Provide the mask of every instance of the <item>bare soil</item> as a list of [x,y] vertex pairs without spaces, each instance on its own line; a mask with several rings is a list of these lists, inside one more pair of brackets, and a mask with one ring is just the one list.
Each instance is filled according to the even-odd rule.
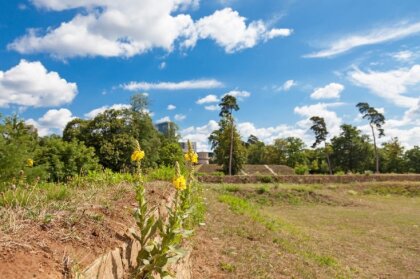
[[[134,189],[132,185],[122,184],[114,187],[110,186],[96,192],[95,203],[82,201],[84,200],[72,201],[71,205],[65,203],[56,205],[54,210],[48,209],[48,214],[44,214],[44,221],[37,218],[28,218],[29,214],[26,209],[18,208],[3,209],[2,214],[7,214],[13,224],[6,230],[0,230],[0,278],[71,278],[72,274],[83,269],[101,254],[121,244],[121,235],[129,228],[135,225],[133,215],[136,205]],[[166,182],[156,182],[147,184],[147,197],[151,204],[161,203],[172,189]]]

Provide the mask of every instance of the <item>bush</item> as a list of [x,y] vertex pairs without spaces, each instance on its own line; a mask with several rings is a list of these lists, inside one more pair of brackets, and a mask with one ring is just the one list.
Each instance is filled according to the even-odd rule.
[[296,174],[299,175],[303,175],[308,174],[309,170],[309,168],[305,165],[297,165],[294,169]]
[[171,181],[175,175],[175,170],[173,167],[165,166],[161,166],[161,167],[154,169],[151,170],[147,175],[147,180],[150,181],[156,180]]
[[272,183],[274,180],[272,176],[261,176],[260,178],[259,176],[259,181],[263,183]]
[[49,174],[49,179],[52,181],[65,181],[77,175],[86,175],[90,171],[99,169],[99,165],[93,148],[86,147],[83,143],[74,141],[68,142],[63,141],[60,137],[55,136],[43,138],[40,142],[40,147],[35,158],[36,164],[43,165]]

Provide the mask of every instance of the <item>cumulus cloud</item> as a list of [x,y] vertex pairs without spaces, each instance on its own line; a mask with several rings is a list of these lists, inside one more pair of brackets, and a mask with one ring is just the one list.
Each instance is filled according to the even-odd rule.
[[203,107],[206,109],[204,110],[212,111],[216,111],[220,109],[218,105],[211,105]]
[[32,125],[37,128],[39,136],[44,136],[55,133],[60,134],[63,130],[67,124],[69,122],[74,119],[71,111],[67,109],[62,108],[57,110],[56,109],[48,110],[42,117],[37,120],[32,119],[28,119],[26,122],[27,124]]
[[307,119],[302,120],[297,123],[298,126],[307,129],[305,130],[309,129],[312,123],[309,119],[313,116],[318,116],[324,118],[329,132],[329,137],[339,134],[340,128],[341,123],[342,125],[342,118],[339,117],[336,112],[330,109],[332,108],[338,107],[343,105],[343,103],[335,102],[337,103],[320,103],[312,105],[299,106],[294,108],[295,113],[302,116]]
[[367,45],[372,45],[381,43],[389,41],[401,39],[409,36],[419,34],[420,32],[420,21],[415,23],[407,24],[408,23],[381,28],[371,30],[362,34],[348,35],[341,38],[330,43],[328,47],[323,50],[306,55],[305,57],[312,58],[320,58],[329,57],[343,53],[349,51],[354,48]]
[[413,51],[407,50],[403,50],[405,51],[400,51],[392,54],[392,57],[398,61],[405,62],[410,61],[413,57],[414,59],[415,53]]
[[129,91],[144,90],[181,90],[204,89],[210,89],[224,87],[223,83],[217,80],[213,79],[203,79],[201,80],[192,80],[177,82],[162,82],[158,83],[140,82],[129,82],[131,83],[121,85],[122,88]]
[[232,90],[224,94],[223,97],[227,95],[233,96],[239,100],[244,100],[242,99],[247,98],[251,96],[251,93],[247,91]]
[[420,83],[420,65],[415,65],[410,68],[402,68],[400,69],[382,72],[376,71],[371,71],[365,72],[357,68],[356,68],[348,73],[349,79],[356,85],[370,89],[373,93],[400,107],[405,107],[409,108],[416,105],[418,101],[418,98],[402,95],[406,93],[409,87]]
[[167,106],[167,110],[175,110],[176,108],[176,106],[172,104],[170,104]]
[[0,107],[5,107],[12,105],[40,107],[57,106],[69,103],[73,100],[77,93],[77,85],[74,83],[69,83],[56,72],[48,72],[41,62],[29,62],[25,60],[21,60],[19,64],[12,68],[4,72],[0,70]]
[[186,115],[180,114],[175,114],[174,119],[177,121],[182,121],[186,119]]
[[214,120],[210,120],[206,125],[195,127],[197,126],[192,126],[187,128],[180,131],[180,135],[181,135],[183,141],[185,141],[189,140],[197,143],[197,150],[200,151],[210,151],[210,148],[208,138],[209,136],[213,131],[218,129],[219,127],[218,123]]
[[106,111],[107,110],[112,109],[116,110],[127,109],[131,107],[129,104],[115,104],[111,106],[104,106],[94,109],[87,113],[85,115],[86,118],[91,119],[95,118],[98,115]]
[[273,144],[274,140],[280,138],[293,137],[297,137],[301,139],[308,144],[314,139],[308,134],[308,130],[304,128],[298,127],[291,125],[281,124],[277,126],[269,127],[263,127],[257,128],[254,123],[248,122],[238,123],[238,129],[240,133],[244,140],[248,138],[251,135],[257,136],[259,139],[267,144]]
[[166,117],[163,117],[157,120],[156,123],[159,123],[157,124],[165,122],[170,122],[171,120],[169,116],[164,116]]
[[211,94],[206,96],[202,98],[201,98],[196,101],[197,104],[216,103],[219,102],[219,98],[215,95]]
[[290,29],[269,29],[264,22],[260,20],[250,22],[247,26],[246,19],[230,8],[216,11],[212,15],[199,19],[195,23],[190,14],[184,13],[189,9],[198,7],[199,0],[122,0],[118,1],[108,0],[31,0],[38,8],[50,11],[64,11],[77,9],[78,13],[70,20],[62,23],[56,28],[50,27],[45,30],[30,29],[27,34],[15,40],[7,47],[22,53],[47,53],[62,59],[80,56],[129,57],[146,52],[155,48],[160,48],[170,52],[178,41],[183,47],[193,47],[199,39],[212,39],[228,53],[255,46],[257,43],[281,36],[288,36],[292,33]]
[[296,81],[292,80],[287,80],[283,85],[275,87],[275,90],[278,91],[289,91],[291,88],[296,86],[297,85]]
[[344,86],[342,84],[336,83],[331,83],[321,88],[317,88],[311,95],[311,99],[323,99],[336,98],[340,98],[340,93],[344,90]]
[[269,30],[264,22],[260,20],[250,22],[247,26],[245,17],[240,16],[238,12],[233,10],[230,8],[225,8],[225,9],[216,11],[216,12],[197,21],[195,25],[195,35],[185,42],[185,46],[194,46],[198,38],[199,39],[213,39],[220,46],[224,48],[227,53],[230,53],[244,49],[253,47],[260,42],[268,40],[279,36],[286,37],[291,35],[292,31],[291,29],[273,29]]

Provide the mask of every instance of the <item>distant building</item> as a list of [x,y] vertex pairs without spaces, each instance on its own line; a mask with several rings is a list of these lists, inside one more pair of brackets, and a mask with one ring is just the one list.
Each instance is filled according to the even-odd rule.
[[205,165],[209,164],[211,155],[213,155],[209,152],[199,152],[197,153],[199,158],[198,161],[198,163],[201,165]]
[[164,122],[163,122],[155,124],[156,129],[161,133],[166,136],[170,136],[175,135],[176,131],[176,124],[170,121],[166,121]]
[[[188,142],[180,142],[181,147],[184,152],[187,152],[188,150]],[[192,147],[195,152],[197,152],[197,143],[195,142],[191,142]]]

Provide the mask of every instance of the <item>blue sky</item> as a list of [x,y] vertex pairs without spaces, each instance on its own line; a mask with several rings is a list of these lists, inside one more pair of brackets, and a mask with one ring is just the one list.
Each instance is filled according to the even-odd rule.
[[40,134],[60,133],[66,123],[74,117],[90,118],[107,107],[124,108],[133,93],[147,93],[151,101],[151,114],[155,122],[165,119],[175,120],[180,127],[182,136],[198,142],[200,149],[207,149],[207,135],[217,127],[218,111],[214,110],[221,96],[227,93],[237,95],[241,109],[236,115],[239,128],[245,139],[251,133],[268,143],[279,137],[299,136],[309,145],[313,140],[307,119],[314,115],[324,116],[332,136],[338,134],[340,124],[350,123],[369,133],[368,127],[358,114],[354,104],[365,101],[383,111],[387,119],[385,141],[397,135],[406,147],[420,144],[420,2],[415,0],[396,1],[334,0],[313,1],[283,0],[224,0],[216,1],[182,0],[121,0],[45,0],[11,1],[0,3],[0,113],[5,114],[17,113],[39,129]]

